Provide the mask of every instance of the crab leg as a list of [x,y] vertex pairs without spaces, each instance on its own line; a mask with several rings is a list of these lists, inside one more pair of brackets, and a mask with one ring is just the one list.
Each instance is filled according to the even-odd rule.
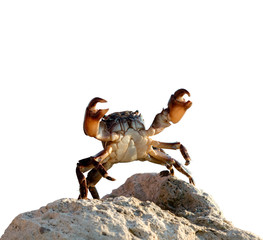
[[76,168],[76,173],[79,183],[79,188],[80,194],[78,198],[79,199],[87,199],[88,192],[87,183],[86,179],[84,175],[81,171],[78,165]]
[[158,148],[171,149],[175,150],[180,149],[180,151],[186,162],[185,161],[185,165],[189,165],[191,160],[191,159],[186,148],[179,142],[171,143],[160,142],[158,141],[152,140],[151,146],[152,145],[154,147]]
[[91,186],[88,188],[94,200],[95,199],[100,199],[99,195],[95,186]]
[[112,151],[112,147],[110,146],[107,147],[103,150],[99,152],[99,153],[94,156],[94,159],[98,162],[100,163],[110,155]]
[[[80,160],[78,164],[77,163],[76,172],[77,176],[80,186],[80,192],[79,199],[87,199],[88,189],[88,187],[90,187],[87,182],[87,180],[84,175],[83,172],[87,171],[93,167],[94,168],[90,171],[96,171],[100,175],[100,179],[103,176],[109,180],[114,181],[115,179],[109,176],[106,170],[103,165],[94,160],[93,156],[88,158]],[[96,189],[92,191],[94,192]]]
[[[100,198],[95,186],[99,181],[102,177],[102,176],[96,169],[92,169],[88,174],[86,179],[87,185],[88,188],[94,200],[95,199],[100,199]],[[103,167],[107,170],[111,168],[113,164],[110,162],[106,162],[107,163],[103,164]]]
[[79,182],[80,188],[80,194],[79,199],[87,199],[88,189],[87,181],[83,173],[93,168],[94,169],[99,172],[101,176],[105,177],[110,180],[116,180],[108,176],[107,172],[103,166],[104,165],[102,165],[96,161],[95,161],[93,157],[90,157],[85,159],[80,160],[77,164],[76,170],[76,174]]
[[[96,155],[93,157],[86,158],[81,160],[77,163],[76,172],[77,176],[80,186],[80,194],[79,198],[84,199],[88,198],[87,197],[88,191],[88,186],[87,181],[83,173],[91,169],[93,169],[100,174],[100,175],[109,180],[114,181],[115,179],[109,176],[106,170],[101,163],[101,162],[109,156],[112,150],[112,148],[111,147],[107,147],[107,148],[100,152]],[[95,193],[96,189],[92,189],[91,191],[93,191],[95,196],[97,194]]]
[[194,181],[192,177],[186,168],[181,164],[177,161],[165,153],[156,149],[152,149],[149,153],[150,156],[154,158],[151,160],[149,161],[154,162],[154,160],[153,159],[157,160],[155,161],[157,164],[159,160],[159,164],[164,165],[166,165],[171,171],[170,166],[172,165],[180,172],[189,178],[189,183],[195,185]]

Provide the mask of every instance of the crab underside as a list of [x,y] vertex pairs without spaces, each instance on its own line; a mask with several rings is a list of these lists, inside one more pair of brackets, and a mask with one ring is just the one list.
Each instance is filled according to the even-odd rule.
[[[186,89],[178,89],[170,98],[168,104],[168,108],[164,109],[156,115],[149,129],[145,129],[143,118],[138,111],[133,112],[131,111],[118,112],[107,115],[108,109],[96,109],[97,102],[106,102],[106,100],[97,97],[91,100],[86,110],[85,114],[83,127],[86,135],[93,137],[101,141],[103,146],[103,150],[95,155],[81,160],[77,163],[76,172],[80,187],[80,192],[79,199],[87,199],[88,191],[89,190],[93,198],[99,199],[99,195],[95,186],[103,176],[109,180],[116,180],[109,176],[107,172],[114,164],[121,162],[129,162],[137,160],[144,161],[148,161],[166,166],[169,171],[162,171],[161,174],[165,175],[169,174],[174,175],[173,167],[183,174],[188,177],[190,183],[194,185],[194,181],[188,170],[179,162],[167,154],[163,149],[171,149],[175,150],[179,149],[186,162],[185,165],[190,164],[190,157],[185,147],[179,142],[168,143],[152,140],[150,137],[159,133],[172,124],[170,122],[175,123],[179,122],[185,113],[192,105],[192,101],[185,101],[184,95],[191,95]],[[82,174],[89,171],[86,177]]]

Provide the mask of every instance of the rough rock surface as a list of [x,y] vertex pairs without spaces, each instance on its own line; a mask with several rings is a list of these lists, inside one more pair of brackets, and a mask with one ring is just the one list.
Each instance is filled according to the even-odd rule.
[[31,239],[43,240],[52,239],[118,239],[163,239],[167,240],[172,239],[188,240],[195,239],[227,239],[231,240],[250,239],[260,240],[260,238],[251,233],[235,228],[232,224],[225,220],[221,212],[210,196],[185,182],[170,176],[166,177],[161,177],[156,174],[136,174],[127,180],[125,184],[100,200],[87,200],[65,199],[58,200],[40,208],[39,210],[28,212],[21,214],[15,218],[6,230],[1,240]]
[[113,190],[111,194],[105,196],[104,198],[122,196],[128,197],[132,196],[142,201],[148,200],[155,203],[163,209],[169,210],[178,216],[183,217],[198,225],[202,225],[214,227],[214,224],[223,229],[227,228],[229,223],[224,218],[222,213],[217,205],[209,195],[188,183],[171,176],[166,177],[162,177],[158,174],[152,174],[136,174],[126,180],[125,184],[124,184],[117,189]]

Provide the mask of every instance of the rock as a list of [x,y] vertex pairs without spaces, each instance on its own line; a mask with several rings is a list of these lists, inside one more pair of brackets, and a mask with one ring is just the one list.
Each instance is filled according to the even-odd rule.
[[105,196],[104,198],[111,197],[124,196],[128,197],[132,196],[141,200],[142,201],[146,201],[148,200],[155,203],[163,209],[169,210],[178,216],[186,218],[192,222],[199,225],[205,225],[210,224],[212,227],[212,222],[219,220],[223,228],[227,227],[228,223],[224,218],[219,208],[213,199],[207,194],[188,183],[171,176],[162,177],[158,174],[153,174],[149,173],[147,174],[136,174],[126,180],[124,184],[117,189],[113,190],[111,194]]
[[153,203],[148,201],[144,202],[132,197],[116,197],[118,198],[103,200],[90,200],[92,201],[69,199],[62,199],[49,204],[45,207],[40,208],[39,210],[26,213],[19,215],[10,225],[1,239],[4,240],[9,239],[37,239],[41,240],[48,239],[191,239],[195,234],[195,230],[189,224],[187,220],[178,218],[168,211],[164,211]]
[[210,196],[185,182],[170,176],[166,177],[161,177],[156,174],[136,174],[127,180],[125,184],[100,200],[89,200],[61,199],[51,203],[37,210],[18,215],[12,222],[6,230],[1,240],[32,239],[42,240],[59,239],[120,239],[131,239],[135,240],[140,239],[163,239],[167,240],[172,239],[184,240],[199,239],[223,239],[236,240],[243,239],[260,240],[260,238],[251,233],[235,228],[232,224],[225,220],[221,212],[218,207]]
[[220,209],[211,196],[188,183],[171,176],[161,177],[160,174],[148,173],[146,174],[136,174],[126,180],[124,184],[117,189],[113,190],[111,194],[106,195],[104,198],[123,196],[129,197],[132,196],[143,201],[147,200],[153,202],[164,210],[168,210],[178,216],[186,219],[194,225],[205,227],[205,232],[197,231],[196,234],[197,239],[260,239],[260,238],[251,233],[239,229],[234,227],[231,222],[227,221],[224,217]]

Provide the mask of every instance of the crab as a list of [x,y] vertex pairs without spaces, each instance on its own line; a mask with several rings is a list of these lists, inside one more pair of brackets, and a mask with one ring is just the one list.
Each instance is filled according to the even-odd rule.
[[[99,195],[96,189],[95,185],[99,182],[102,177],[114,181],[115,179],[109,176],[107,171],[116,163],[125,162],[129,162],[137,160],[142,161],[147,161],[165,166],[168,170],[160,172],[161,175],[174,175],[173,166],[188,178],[190,183],[194,185],[194,181],[189,171],[179,162],[167,154],[163,149],[171,149],[175,150],[179,149],[185,161],[185,165],[189,165],[190,161],[190,157],[185,147],[179,142],[166,143],[157,141],[149,138],[159,133],[172,124],[169,122],[175,123],[179,122],[185,113],[191,106],[193,102],[184,100],[185,93],[190,97],[190,93],[185,89],[180,89],[170,96],[168,104],[168,108],[164,109],[156,115],[149,129],[145,129],[144,121],[141,114],[137,111],[129,111],[117,112],[107,115],[108,109],[96,109],[96,103],[106,103],[104,99],[97,97],[91,100],[86,109],[83,126],[84,132],[87,135],[95,138],[102,142],[103,150],[93,156],[81,160],[77,163],[76,172],[80,187],[79,199],[87,199],[88,189],[94,199],[99,199]],[[88,171],[87,178],[83,174]]]

